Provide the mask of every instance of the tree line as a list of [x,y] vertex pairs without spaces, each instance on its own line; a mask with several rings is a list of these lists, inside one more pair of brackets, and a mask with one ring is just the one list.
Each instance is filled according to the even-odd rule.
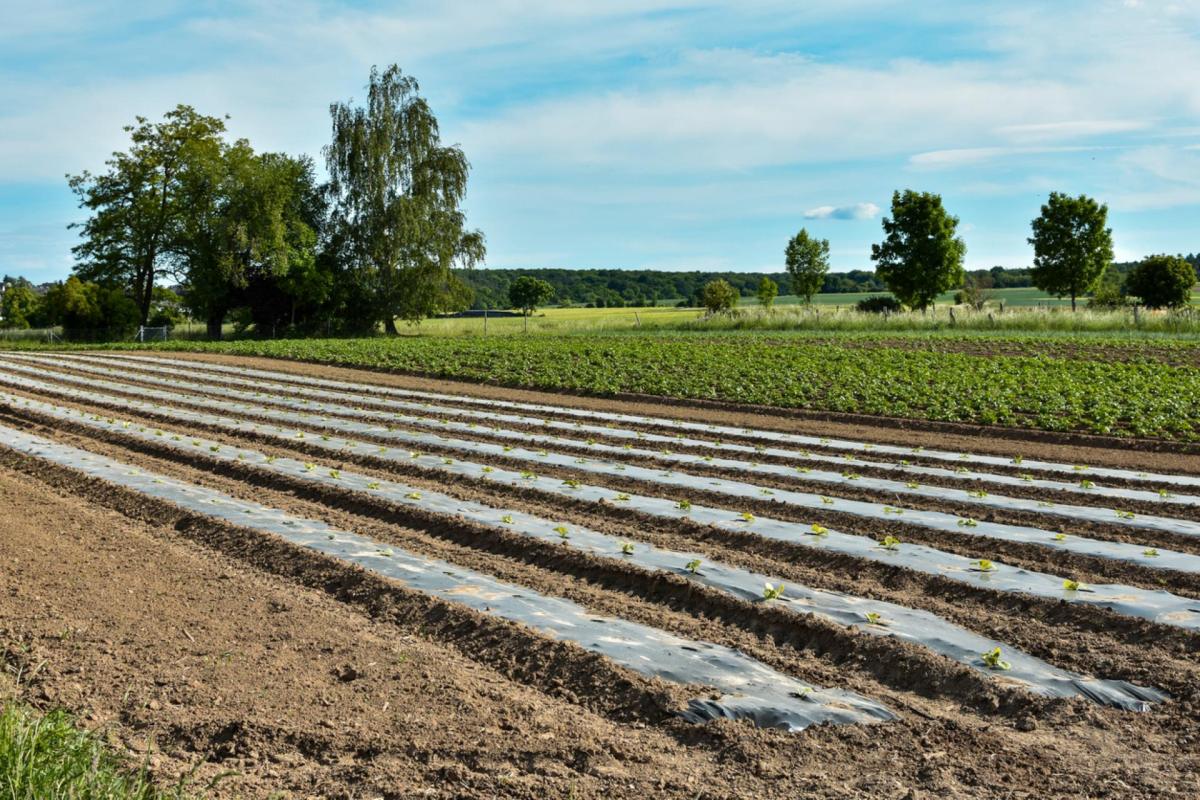
[[[323,152],[329,181],[319,184],[314,163],[308,156],[256,151],[246,139],[229,140],[224,120],[180,104],[157,122],[140,116],[128,127],[129,149],[114,153],[101,172],[68,176],[68,181],[88,219],[72,226],[80,231],[72,277],[41,295],[19,278],[5,282],[3,318],[6,325],[41,322],[82,330],[85,325],[115,337],[139,325],[170,324],[172,310],[205,321],[209,336],[218,339],[230,314],[261,332],[286,334],[367,332],[381,324],[394,333],[396,319],[413,320],[469,305],[471,292],[452,271],[453,266],[471,266],[485,257],[484,235],[468,228],[461,207],[470,166],[460,148],[442,144],[436,119],[413,78],[394,66],[371,70],[365,106],[336,102],[330,106],[332,137]],[[174,306],[162,295],[166,284],[178,286]]]

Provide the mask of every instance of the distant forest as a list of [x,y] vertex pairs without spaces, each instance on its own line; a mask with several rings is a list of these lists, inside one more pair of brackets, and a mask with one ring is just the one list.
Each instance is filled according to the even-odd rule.
[[[455,270],[456,274],[475,291],[472,308],[509,308],[508,287],[513,280],[524,274],[548,281],[555,289],[552,305],[568,305],[606,307],[673,305],[684,302],[688,305],[699,305],[697,298],[702,287],[708,282],[719,278],[727,281],[746,297],[753,296],[762,278],[769,277],[778,284],[780,295],[792,293],[787,273],[712,272],[674,272],[643,269],[579,269],[542,268],[538,269],[487,269]],[[825,279],[821,293],[887,292],[886,286],[869,270],[852,270],[847,272],[830,272]],[[969,275],[989,277],[992,288],[1031,287],[1030,270],[996,267],[986,270],[969,271]],[[1118,282],[1136,263],[1112,263],[1109,280]],[[1194,265],[1200,265],[1200,253],[1185,256]]]

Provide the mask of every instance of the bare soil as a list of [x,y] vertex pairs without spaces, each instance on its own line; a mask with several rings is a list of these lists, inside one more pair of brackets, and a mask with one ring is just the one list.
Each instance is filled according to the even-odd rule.
[[[217,797],[880,797],[1183,797],[1200,795],[1200,693],[1195,662],[1200,636],[1100,611],[965,587],[953,582],[680,522],[672,523],[499,485],[471,483],[347,454],[345,468],[562,519],[636,541],[690,549],[794,582],[922,607],[1070,670],[1164,687],[1174,699],[1144,715],[1034,697],[914,647],[731,599],[626,565],[427,515],[349,491],[313,489],[252,467],[202,457],[186,459],[126,437],[58,425],[12,406],[0,421],[161,473],[314,518],[669,631],[734,646],[784,672],[877,698],[901,714],[898,722],[866,727],[821,727],[793,735],[730,722],[693,727],[671,713],[698,690],[648,681],[574,647],[445,603],[427,601],[323,557],[299,553],[281,541],[234,529],[0,448],[0,661],[10,676],[6,690],[41,707],[64,706],[137,758],[146,755],[165,784],[188,772],[198,785],[230,771],[213,789]],[[255,359],[209,359],[354,381],[660,415],[662,405],[623,400],[602,401]],[[678,405],[671,416],[885,442],[914,443],[913,430]],[[1200,472],[1197,458],[1178,451],[1114,450],[1063,442],[1037,445],[1037,457],[1164,471]],[[1032,567],[1077,569],[1084,579],[1114,575],[1150,586],[1155,576],[1048,552],[1013,550]],[[1028,441],[923,431],[918,440],[927,447],[1032,455]],[[226,435],[217,438],[277,454],[305,457],[302,443],[279,446]],[[969,550],[969,537],[930,537],[936,545]]]

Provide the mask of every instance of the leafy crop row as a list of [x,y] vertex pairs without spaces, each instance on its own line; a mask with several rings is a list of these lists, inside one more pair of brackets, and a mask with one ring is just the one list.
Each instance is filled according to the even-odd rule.
[[539,336],[476,338],[401,337],[348,340],[299,340],[165,343],[169,349],[185,349],[298,359],[513,385],[603,394],[632,393],[911,418],[1191,440],[1200,439],[1200,371],[1148,361],[1091,361],[1028,356],[989,356],[895,348],[871,348],[737,337],[617,337]]

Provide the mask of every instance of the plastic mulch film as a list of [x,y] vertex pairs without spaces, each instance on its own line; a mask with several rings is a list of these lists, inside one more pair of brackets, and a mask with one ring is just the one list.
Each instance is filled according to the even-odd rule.
[[[961,453],[918,447],[905,447],[788,433],[772,430],[719,425],[586,409],[406,390],[378,385],[349,382],[239,367],[231,367],[202,361],[125,355],[114,355],[110,358],[153,363],[171,363],[189,370],[212,371],[246,376],[290,380],[308,385],[373,394],[431,399],[517,410],[541,414],[553,414],[625,424],[650,425],[736,438],[758,438],[805,447],[819,447],[856,453],[873,453],[903,457],[918,454],[928,459],[1011,467],[1015,462],[1009,457]],[[1090,475],[1137,481],[1148,481],[1180,486],[1200,487],[1200,476],[1173,475],[1114,468],[1091,467],[1023,458],[1020,465],[1032,470]]]
[[[126,410],[160,415],[178,421],[207,425],[230,431],[272,437],[285,444],[303,436],[306,443],[339,458],[349,449],[384,461],[413,463],[421,467],[481,481],[497,481],[590,502],[625,504],[644,514],[666,519],[686,518],[724,530],[750,533],[772,539],[893,565],[997,591],[1018,592],[1113,610],[1118,613],[1188,629],[1200,629],[1200,602],[1166,592],[1122,585],[1106,584],[1067,589],[1061,577],[994,562],[985,570],[979,561],[919,544],[900,544],[888,548],[869,538],[828,529],[815,522],[813,528],[763,517],[748,519],[720,508],[691,505],[684,509],[680,503],[656,497],[622,493],[610,489],[538,478],[535,473],[452,459],[411,450],[390,448],[358,440],[318,436],[305,437],[302,431],[122,398],[0,374],[0,381],[85,402],[118,403]],[[4,399],[17,407],[39,402],[18,397]]]
[[[931,529],[1030,544],[1079,554],[1135,563],[1147,567],[1200,573],[1200,556],[1124,542],[1101,540],[1021,525],[979,521],[942,512],[904,508],[799,491],[758,487],[741,481],[662,470],[537,449],[461,439],[420,431],[396,430],[392,426],[326,415],[195,396],[190,398],[175,386],[170,394],[113,380],[97,380],[71,375],[57,375],[60,381],[109,390],[113,389],[143,397],[217,408],[225,413],[264,417],[283,423],[330,429],[344,434],[373,436],[413,447],[439,447],[468,453],[473,457],[499,457],[605,475],[620,472],[624,478],[658,484],[685,498],[687,492],[708,491],[743,499],[764,499],[814,511],[836,511],[860,517],[918,524]],[[1115,524],[1149,523],[1155,529],[1185,535],[1200,535],[1200,523],[1156,517],[1114,518],[1115,513],[1087,507],[1088,516],[1082,518],[1094,521],[1108,520]],[[11,370],[44,377],[47,370],[10,365]],[[948,499],[966,494],[962,491],[935,487]],[[303,402],[281,398],[273,402],[306,408]],[[1036,501],[1019,500],[1023,504],[1037,505]]]
[[[574,421],[568,421],[390,398],[371,398],[372,404],[395,411],[394,420],[433,427],[450,425],[448,418],[464,415],[478,423],[488,423],[488,436],[530,440],[530,432],[499,429],[500,424],[535,426],[547,432],[531,436],[576,446],[592,446],[599,452],[626,452],[684,463],[700,460],[714,465],[765,474],[795,477],[798,472],[809,480],[844,482],[844,470],[864,467],[915,476],[923,476],[1033,488],[1119,500],[1130,500],[1167,505],[1200,505],[1200,496],[1155,490],[1100,486],[1086,477],[1075,483],[1037,478],[1031,474],[1017,475],[976,471],[963,466],[953,469],[865,459],[849,453],[839,456],[808,451],[640,431]],[[234,387],[245,387],[256,396],[267,393],[316,400],[306,409],[341,413],[337,410],[362,404],[364,396],[347,391],[313,389],[292,384],[213,373],[211,380]],[[141,374],[178,376],[179,367],[132,362],[139,374],[132,374],[113,368],[113,358],[56,353],[55,358],[79,370],[145,382],[160,383]],[[764,456],[816,463],[839,464],[843,472],[828,472],[800,467],[755,463]],[[664,454],[661,448],[692,448],[753,459],[749,462],[681,454]],[[637,449],[615,448],[577,437],[590,435],[639,443]],[[909,486],[910,479],[883,487],[904,494],[928,494],[927,488]],[[1029,508],[1047,513],[1069,515],[1074,506],[1047,507],[1028,500]],[[161,384],[176,386],[187,382],[169,376]],[[1011,498],[997,498],[1006,507],[1013,507]],[[641,449],[648,445],[659,445],[659,451]],[[552,437],[550,432],[567,432],[568,436]],[[373,411],[371,416],[380,417],[383,411]],[[467,427],[478,430],[479,425],[473,423]],[[191,373],[193,379],[205,376]],[[48,358],[41,363],[55,363]],[[1105,518],[1111,518],[1114,508]]]
[[[38,401],[33,409],[39,413],[150,442],[184,452],[203,452],[208,458],[235,463],[309,482],[335,486],[451,518],[461,519],[609,559],[617,559],[648,572],[659,570],[672,573],[747,601],[763,602],[763,587],[783,584],[783,580],[717,562],[707,562],[702,554],[629,543],[612,536],[577,526],[567,527],[552,520],[527,513],[507,510],[341,469],[332,470],[285,457],[271,457],[254,450],[131,423],[88,415]],[[875,635],[892,636],[918,645],[1040,695],[1058,697],[1081,696],[1103,705],[1140,711],[1167,698],[1162,692],[1121,681],[1093,680],[1058,668],[1001,643],[976,634],[931,613],[885,602],[791,584],[773,603],[799,614],[807,613]],[[986,663],[982,655],[1000,647],[1010,668],[999,672]]]
[[206,488],[134,469],[127,464],[0,426],[0,438],[7,447],[171,503],[185,510],[282,537],[290,542],[381,574],[411,589],[519,623],[559,639],[570,641],[639,673],[678,684],[711,686],[723,693],[718,699],[696,698],[681,715],[695,723],[718,718],[748,719],[761,726],[800,730],[817,723],[863,723],[896,719],[896,715],[879,703],[847,691],[819,688],[799,681],[727,647],[704,641],[685,639],[657,629],[617,618],[593,614],[573,602],[545,595],[442,561],[427,559],[395,547],[258,504],[242,501]]

